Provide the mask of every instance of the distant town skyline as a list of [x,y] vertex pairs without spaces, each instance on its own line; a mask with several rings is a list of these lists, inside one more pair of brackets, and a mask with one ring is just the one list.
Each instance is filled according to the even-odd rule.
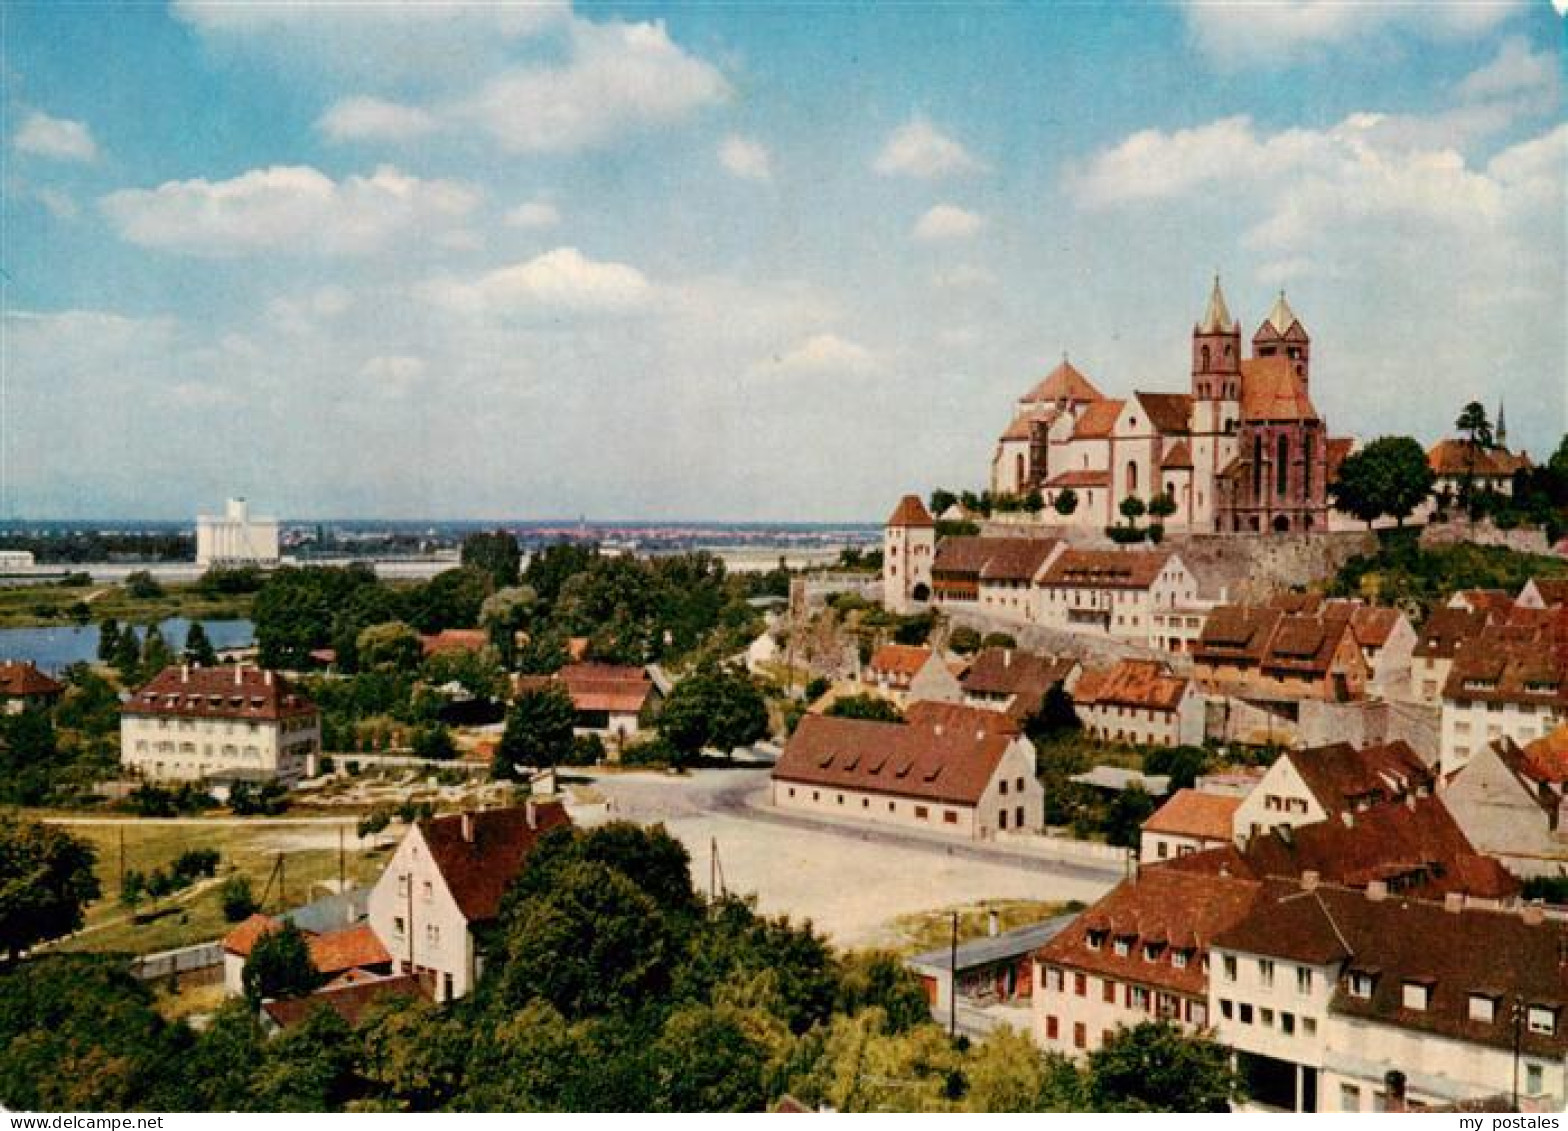
[[1510,444],[1544,459],[1568,426],[1568,315],[1560,19],[1546,3],[1334,4],[1306,1],[1260,5],[864,6],[553,4],[63,6],[24,2],[0,8],[4,84],[0,275],[4,518],[191,519],[236,494],[295,522],[331,517],[491,519],[587,515],[632,520],[878,521],[907,490],[980,488],[1014,400],[1066,355],[1108,395],[1186,387],[1188,335],[1217,272],[1248,338],[1283,287],[1313,339],[1312,399],[1343,434],[1447,436],[1464,401],[1506,402]]

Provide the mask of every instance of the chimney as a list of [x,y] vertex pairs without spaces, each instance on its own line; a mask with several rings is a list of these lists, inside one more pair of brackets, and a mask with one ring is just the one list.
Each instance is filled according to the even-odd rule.
[[536,800],[531,796],[525,800],[525,813],[526,821],[530,829],[536,829],[538,826],[538,813]]
[[1013,649],[1004,649],[1004,668],[1010,668],[1013,653]]
[[181,665],[181,683],[188,683],[189,679],[190,669],[189,663]]
[[989,937],[996,937],[999,933],[999,920],[996,910],[988,910],[988,925],[987,929]]
[[1300,878],[1301,886],[1304,891],[1313,891],[1319,886],[1320,880],[1320,873],[1316,870],[1308,869],[1303,871]]
[[462,840],[466,843],[473,844],[475,839],[474,814],[470,811],[464,810],[460,815],[460,823]]
[[1444,898],[1444,906],[1446,911],[1457,914],[1463,911],[1466,901],[1464,892],[1447,892]]
[[1544,907],[1539,903],[1532,902],[1522,906],[1520,910],[1521,919],[1526,925],[1535,926],[1541,925],[1544,921]]
[[1353,812],[1347,809],[1341,812],[1341,817],[1344,825],[1348,828],[1354,827],[1355,820]]
[[235,678],[234,682],[236,687],[242,686],[243,663],[236,665],[234,671]]
[[1404,1073],[1398,1070],[1391,1070],[1385,1074],[1386,1102],[1386,1113],[1405,1113],[1408,1109],[1406,1094],[1406,1077]]
[[264,673],[264,681],[265,685],[270,687],[273,682],[273,673],[271,669],[267,669]]
[[1378,880],[1369,882],[1366,888],[1366,898],[1373,902],[1381,902],[1385,900],[1388,894],[1387,885],[1385,881]]

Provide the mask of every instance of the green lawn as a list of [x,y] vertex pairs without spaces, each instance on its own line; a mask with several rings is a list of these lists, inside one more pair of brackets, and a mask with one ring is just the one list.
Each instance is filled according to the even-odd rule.
[[71,611],[78,603],[85,602],[93,624],[113,616],[122,623],[146,624],[172,617],[195,619],[238,619],[250,616],[253,594],[215,595],[201,592],[195,583],[165,583],[163,597],[133,598],[120,586],[96,584],[67,587],[51,585],[0,587],[0,627],[36,627],[82,623]]
[[[219,879],[237,870],[249,876],[258,899],[265,889],[282,852],[284,882],[281,896],[275,879],[264,910],[273,911],[303,903],[326,893],[322,881],[337,881],[339,866],[336,827],[328,825],[289,825],[258,818],[234,825],[158,824],[131,819],[113,824],[69,824],[70,832],[91,842],[98,851],[97,872],[105,894],[87,910],[84,932],[59,944],[59,949],[147,953],[219,938],[229,927],[221,912],[218,881],[202,881],[198,888],[167,897],[156,906],[142,904],[139,923],[119,901],[122,831],[126,869],[147,872],[168,865],[186,849],[210,847],[221,852]],[[352,882],[370,883],[379,875],[386,853],[359,841],[350,822],[344,838],[347,878]]]

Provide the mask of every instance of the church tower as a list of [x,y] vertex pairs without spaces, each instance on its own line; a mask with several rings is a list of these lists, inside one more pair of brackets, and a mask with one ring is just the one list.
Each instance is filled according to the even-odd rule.
[[888,611],[907,614],[925,606],[930,600],[936,543],[935,520],[917,495],[905,495],[884,525],[883,602]]
[[1292,370],[1305,388],[1309,389],[1310,338],[1286,300],[1285,293],[1281,290],[1271,310],[1253,337],[1254,357],[1286,356],[1292,360]]
[[1199,400],[1238,400],[1240,395],[1240,326],[1230,315],[1221,287],[1219,276],[1216,274],[1207,306],[1200,321],[1195,325],[1192,338],[1192,387],[1194,397]]

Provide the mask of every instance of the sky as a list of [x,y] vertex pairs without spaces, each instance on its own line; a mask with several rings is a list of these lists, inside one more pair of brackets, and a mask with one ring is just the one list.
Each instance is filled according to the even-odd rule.
[[1445,436],[1464,402],[1505,403],[1510,445],[1544,456],[1568,428],[1568,321],[1562,20],[1547,2],[1431,3],[696,4],[27,4],[0,4],[0,518],[183,518],[244,494],[257,511],[289,517],[880,520],[902,492],[981,486],[1014,400],[1066,355],[1108,395],[1188,389],[1190,334],[1216,271],[1248,337],[1282,288],[1313,339],[1312,396],[1334,434]]

